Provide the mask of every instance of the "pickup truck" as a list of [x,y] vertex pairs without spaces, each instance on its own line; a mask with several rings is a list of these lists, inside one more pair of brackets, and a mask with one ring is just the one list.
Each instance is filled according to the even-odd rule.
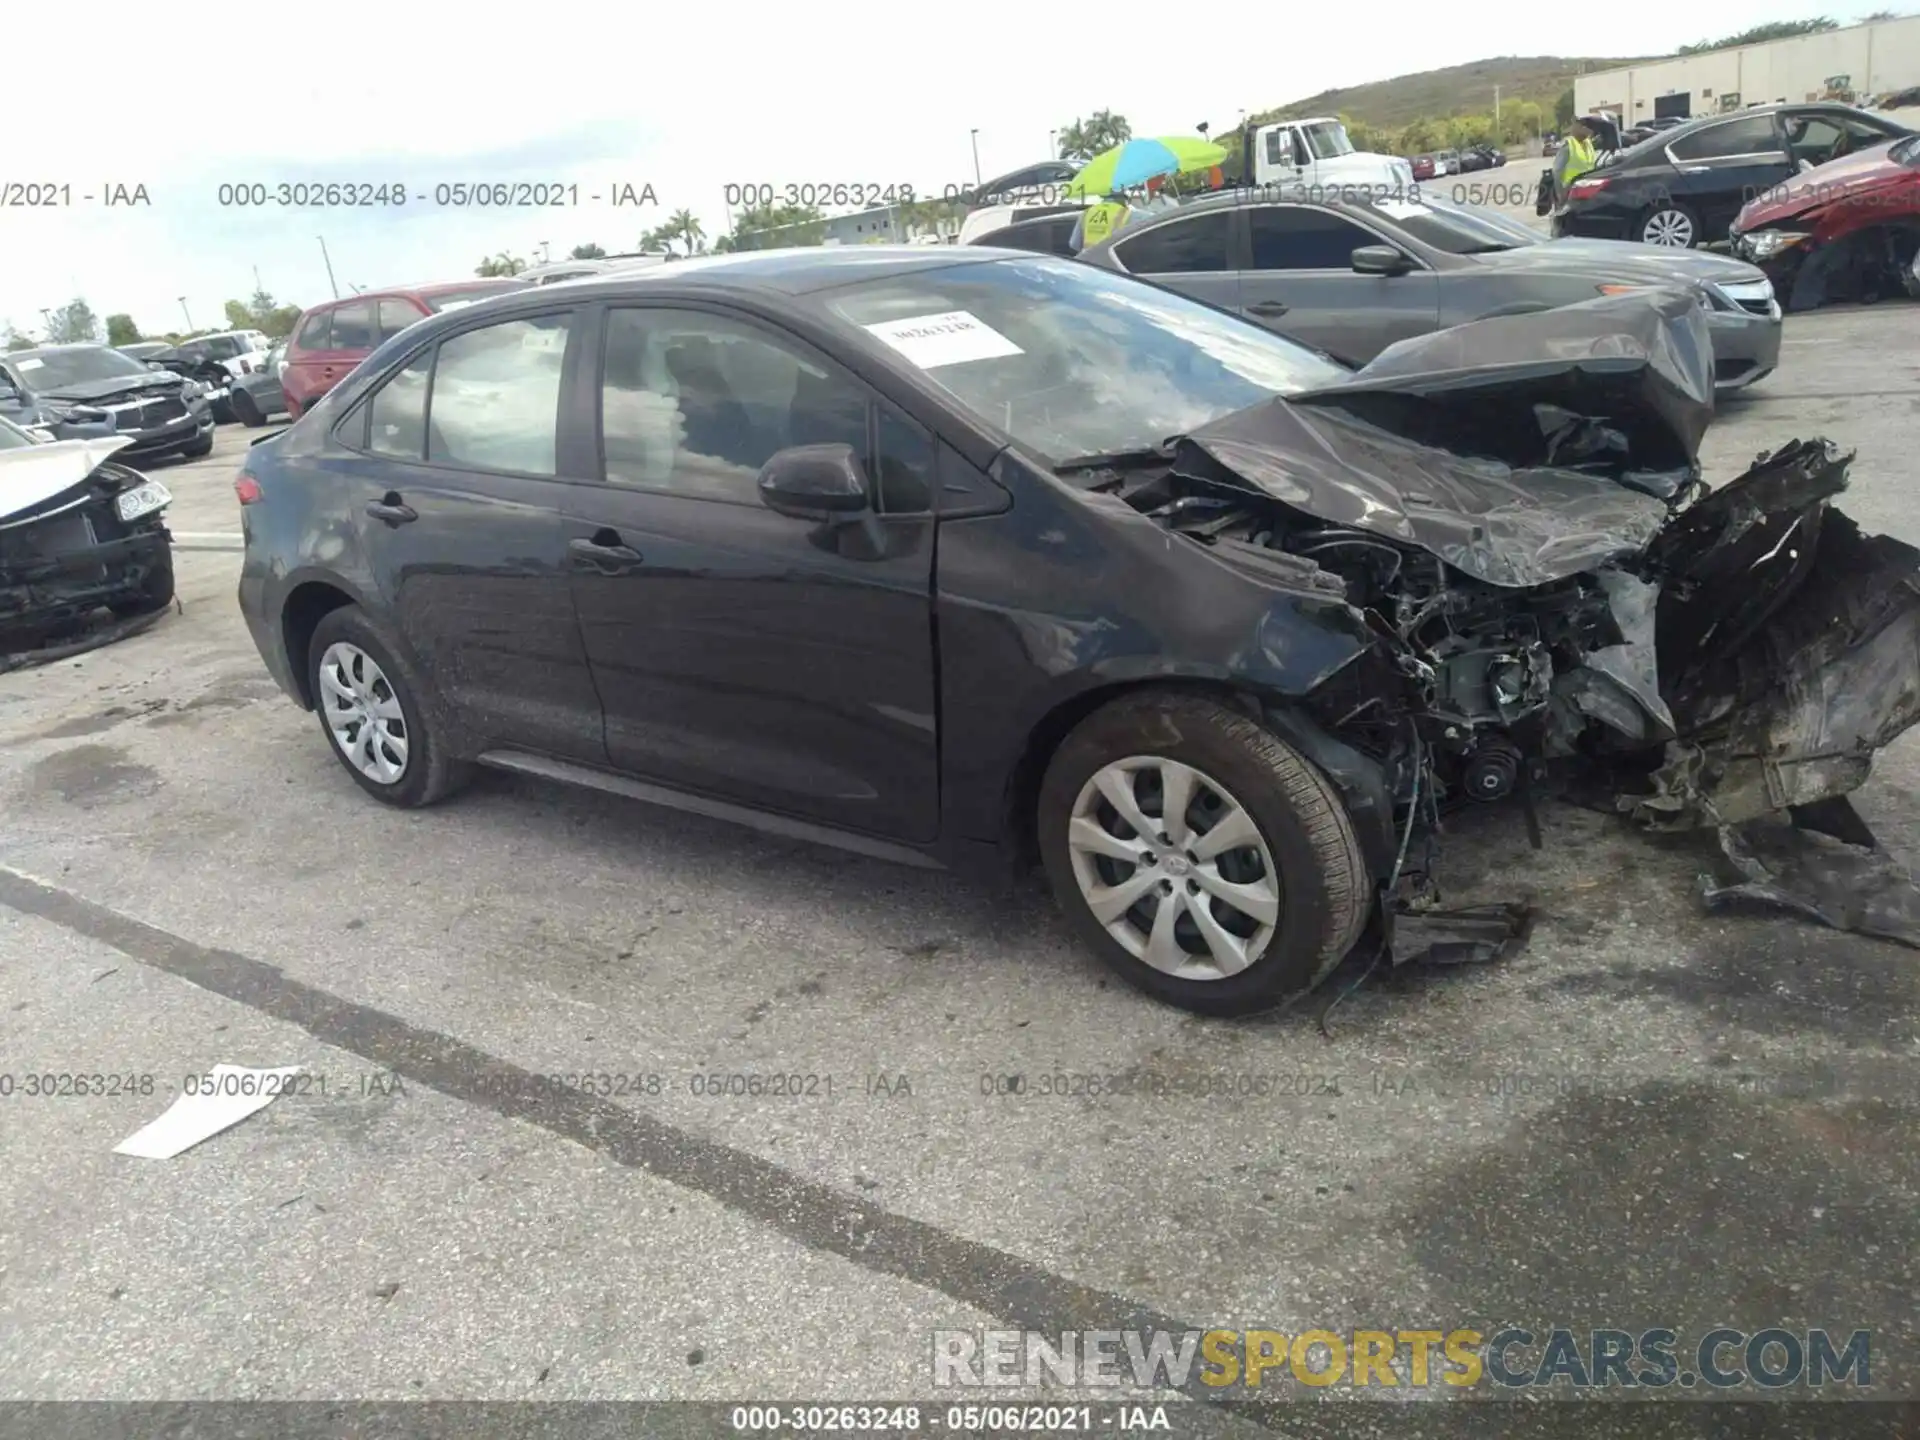
[[1318,117],[1245,126],[1242,139],[1247,181],[1254,185],[1319,188],[1372,186],[1375,190],[1404,190],[1415,184],[1411,164],[1404,158],[1356,150],[1342,121],[1332,117]]

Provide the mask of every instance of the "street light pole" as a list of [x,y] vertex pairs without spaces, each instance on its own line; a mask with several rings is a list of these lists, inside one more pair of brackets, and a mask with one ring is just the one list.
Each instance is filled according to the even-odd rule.
[[329,283],[333,299],[339,299],[338,287],[331,264],[323,236],[316,236],[321,248],[329,279]]
[[977,186],[981,183],[981,177],[977,143],[978,128],[973,128],[970,132],[970,140],[972,147],[973,161]]
[[1058,132],[1054,130],[1049,130],[1048,135],[1048,153],[1050,159],[1058,158],[1056,149],[1055,138]]
[[190,334],[194,329],[190,313],[187,306],[185,295],[177,297],[182,307],[183,315],[186,319],[187,330]]

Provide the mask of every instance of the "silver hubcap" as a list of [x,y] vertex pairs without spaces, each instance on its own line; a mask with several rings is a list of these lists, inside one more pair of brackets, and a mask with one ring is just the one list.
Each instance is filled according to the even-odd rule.
[[1089,779],[1073,806],[1068,843],[1073,874],[1092,913],[1130,954],[1163,972],[1185,979],[1211,981],[1237,974],[1259,959],[1273,938],[1281,910],[1281,894],[1271,854],[1249,812],[1229,791],[1195,768],[1160,756],[1134,756],[1108,764]]
[[1646,243],[1679,248],[1688,248],[1692,245],[1694,229],[1691,219],[1683,212],[1676,210],[1662,210],[1649,217],[1643,231],[1643,239]]
[[372,657],[351,643],[335,642],[324,651],[319,668],[320,700],[328,729],[343,756],[356,770],[381,784],[394,784],[406,773],[410,730],[392,685]]

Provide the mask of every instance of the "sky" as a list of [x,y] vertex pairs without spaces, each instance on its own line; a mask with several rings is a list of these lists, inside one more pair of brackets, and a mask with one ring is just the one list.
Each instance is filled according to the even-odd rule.
[[[71,62],[11,66],[0,201],[17,202],[19,186],[66,187],[60,205],[0,204],[0,322],[41,334],[44,311],[83,296],[98,316],[129,312],[145,334],[219,324],[224,303],[263,286],[280,303],[312,304],[360,288],[466,277],[494,251],[558,259],[582,242],[621,252],[682,207],[698,215],[711,239],[728,229],[727,185],[910,185],[922,196],[971,183],[986,178],[1047,157],[1049,132],[1105,107],[1127,116],[1136,135],[1187,134],[1332,88],[1501,55],[1656,54],[1767,22],[1826,12],[1845,23],[1876,5],[1832,11],[1789,0],[1618,0],[1610,5],[1419,6],[1384,0],[1361,26],[1347,7],[1249,8],[1239,36],[1160,11],[973,0],[963,7],[844,0],[653,7],[573,1],[550,12],[337,0],[320,7],[243,6],[244,23],[211,23],[203,6],[158,24],[145,0],[102,0],[87,7],[84,43]],[[6,29],[15,55],[50,54],[75,43],[58,7],[31,3]],[[406,203],[314,208],[280,204],[280,186],[405,187]],[[449,187],[499,182],[543,186],[562,203],[497,209],[458,205]],[[266,187],[269,204],[243,206],[248,186]]]

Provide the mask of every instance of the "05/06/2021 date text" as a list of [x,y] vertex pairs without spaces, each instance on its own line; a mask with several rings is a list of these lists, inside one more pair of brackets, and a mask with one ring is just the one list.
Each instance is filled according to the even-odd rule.
[[417,184],[394,181],[289,182],[236,181],[218,184],[213,199],[220,208],[284,209],[397,208],[410,205],[449,209],[575,208],[587,203],[627,208],[657,207],[660,200],[649,182],[620,180],[596,182],[514,180],[510,181],[460,181]]

